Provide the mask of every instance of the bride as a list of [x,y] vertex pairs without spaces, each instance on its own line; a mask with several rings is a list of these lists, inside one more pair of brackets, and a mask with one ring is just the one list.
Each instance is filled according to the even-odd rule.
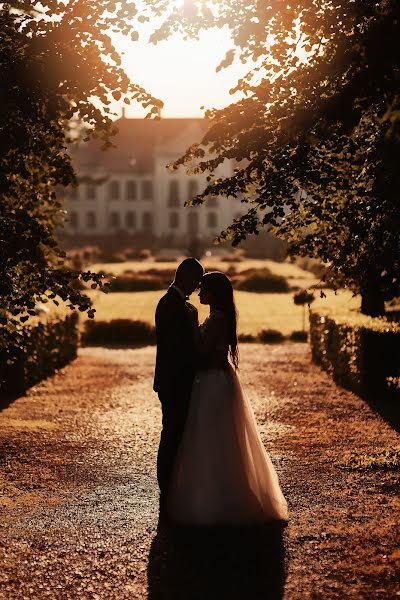
[[260,438],[251,406],[243,391],[237,375],[238,359],[237,335],[236,328],[237,320],[232,285],[227,276],[220,272],[210,272],[203,277],[199,295],[201,303],[210,305],[210,315],[200,327],[197,322],[197,313],[193,313],[193,327],[201,365],[196,374],[192,390],[189,412],[181,443],[175,463],[168,494],[168,512],[172,521],[181,524],[192,525],[223,524],[227,525],[261,523],[273,520],[288,521],[287,504],[279,485],[277,474]]

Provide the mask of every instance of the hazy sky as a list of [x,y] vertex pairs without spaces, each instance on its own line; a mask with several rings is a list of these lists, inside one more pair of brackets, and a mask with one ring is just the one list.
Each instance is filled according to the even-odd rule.
[[[155,96],[164,101],[163,117],[199,117],[203,115],[200,106],[208,108],[222,107],[232,102],[234,97],[229,94],[229,90],[248,69],[237,60],[229,69],[215,73],[215,68],[224,57],[227,50],[232,47],[229,31],[224,30],[211,30],[203,33],[199,41],[186,41],[177,36],[154,45],[144,41],[132,42],[123,36],[112,36],[118,50],[125,53],[123,57],[123,67],[134,82],[142,86]],[[144,116],[145,112],[137,106],[127,108],[127,116]]]

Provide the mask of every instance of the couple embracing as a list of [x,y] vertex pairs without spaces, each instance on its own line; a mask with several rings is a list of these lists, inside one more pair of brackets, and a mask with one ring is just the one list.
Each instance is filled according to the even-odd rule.
[[[237,320],[232,285],[228,277],[220,272],[205,273],[202,266],[195,258],[187,258],[178,266],[174,281],[158,304],[156,313],[157,353],[154,390],[158,393],[162,409],[162,430],[157,462],[157,473],[160,490],[160,516],[180,525],[240,525],[259,524],[274,520],[287,521],[287,504],[279,485],[277,474],[260,438],[251,405],[243,392],[237,373],[238,361]],[[200,302],[210,306],[209,318],[199,325],[197,309],[187,300],[198,287]]]

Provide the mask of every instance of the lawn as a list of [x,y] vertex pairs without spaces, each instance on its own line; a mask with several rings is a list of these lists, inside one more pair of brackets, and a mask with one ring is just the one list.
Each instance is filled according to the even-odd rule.
[[[236,291],[235,295],[239,316],[239,333],[256,335],[260,330],[270,328],[279,330],[285,335],[302,328],[302,307],[294,305],[292,294],[255,293],[240,291]],[[96,309],[96,318],[100,321],[108,321],[118,318],[141,320],[154,324],[154,313],[159,299],[162,295],[163,291],[139,292],[128,292],[104,294],[98,291],[89,291]],[[359,307],[359,299],[353,298],[349,292],[340,292],[336,297],[333,292],[328,290],[326,299],[316,299],[314,306],[319,305],[334,304],[338,306],[345,304],[355,308]],[[208,307],[199,305],[197,294],[192,294],[191,301],[199,308],[200,320],[204,320],[208,313]]]
[[[285,277],[291,287],[309,287],[318,281],[314,275],[289,262],[277,262],[270,260],[247,259],[236,263],[225,262],[217,259],[206,259],[201,261],[207,271],[218,270],[225,272],[230,268],[234,268],[237,273],[249,269],[261,269],[266,268],[270,269],[272,273]],[[152,260],[145,260],[143,261],[129,261],[118,263],[97,263],[90,266],[90,270],[97,272],[101,270],[117,276],[126,271],[140,272],[150,269],[176,269],[178,264],[176,261],[160,262]]]

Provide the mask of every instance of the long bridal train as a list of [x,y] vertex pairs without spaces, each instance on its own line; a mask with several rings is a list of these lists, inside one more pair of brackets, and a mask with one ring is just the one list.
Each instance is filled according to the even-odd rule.
[[189,414],[170,485],[168,501],[168,511],[172,520],[179,524],[196,525],[219,524],[233,525],[263,523],[276,520],[288,521],[287,503],[280,488],[275,469],[260,437],[252,408],[244,393],[235,370],[230,365],[224,369],[210,369],[198,372],[193,387]]

